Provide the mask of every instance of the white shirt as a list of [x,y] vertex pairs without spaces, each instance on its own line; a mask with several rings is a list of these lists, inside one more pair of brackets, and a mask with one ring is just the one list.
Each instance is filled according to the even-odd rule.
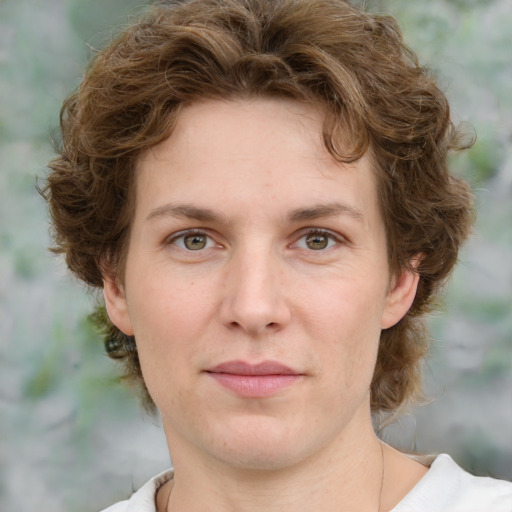
[[[512,482],[483,477],[476,477],[463,470],[447,454],[441,454],[434,459],[428,472],[404,498],[389,512],[512,512]],[[117,503],[101,512],[156,512],[155,503],[155,496],[159,487],[173,477],[173,471],[169,470],[153,478],[132,495],[130,499]]]

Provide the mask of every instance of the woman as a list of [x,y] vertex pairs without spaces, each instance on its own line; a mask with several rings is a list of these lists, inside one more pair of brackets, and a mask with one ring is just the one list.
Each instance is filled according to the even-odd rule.
[[469,186],[449,174],[445,163],[448,150],[464,146],[451,122],[446,98],[404,44],[393,18],[367,14],[341,0],[194,0],[161,6],[124,33],[96,57],[77,92],[63,105],[63,152],[53,161],[46,191],[55,228],[57,250],[65,253],[69,268],[88,285],[103,288],[107,315],[98,312],[110,356],[125,360],[127,376],[141,385],[147,405],[159,410],[175,469],[152,479],[129,500],[113,506],[109,511],[349,510],[354,511],[503,511],[512,509],[512,484],[468,475],[447,456],[412,458],[380,442],[373,430],[372,415],[397,414],[420,394],[420,365],[427,347],[421,318],[456,262],[459,247],[468,235],[473,217]]

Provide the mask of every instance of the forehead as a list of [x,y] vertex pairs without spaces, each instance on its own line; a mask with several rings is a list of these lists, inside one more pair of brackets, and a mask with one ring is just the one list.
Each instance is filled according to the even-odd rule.
[[[295,155],[316,160],[324,159],[327,155],[322,140],[322,128],[325,115],[320,107],[284,98],[255,98],[242,100],[213,100],[197,102],[181,108],[177,122],[169,139],[154,147],[143,155],[139,162],[143,165],[149,159],[170,156],[174,147],[173,156],[207,160],[216,159],[230,161],[237,159],[260,158],[264,157],[263,148],[272,152],[277,159],[282,155],[281,148],[294,149],[290,157]],[[203,152],[195,152],[200,146]]]
[[172,201],[199,203],[205,207],[221,207],[227,214],[232,206],[259,208],[263,211],[269,211],[280,205],[293,210],[315,205],[341,203],[354,210],[365,210],[374,215],[376,204],[375,178],[366,155],[354,164],[342,164],[334,159],[325,147],[323,140],[324,114],[320,107],[283,99],[256,99],[240,101],[207,101],[184,107],[180,113],[176,126],[169,138],[145,153],[138,162],[137,177],[137,210],[157,207]]

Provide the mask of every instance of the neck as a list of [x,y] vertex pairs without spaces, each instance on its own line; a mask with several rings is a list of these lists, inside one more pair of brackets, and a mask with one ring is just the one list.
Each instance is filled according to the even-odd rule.
[[248,512],[293,510],[297,512],[320,510],[327,512],[337,512],[341,509],[362,512],[377,512],[380,507],[383,477],[383,458],[381,445],[370,428],[367,432],[361,432],[355,437],[345,436],[315,455],[283,469],[268,469],[262,470],[234,468],[218,461],[192,457],[188,449],[183,458],[173,450],[173,460],[175,468],[175,479],[168,505],[168,512],[196,512],[207,510],[211,512]]

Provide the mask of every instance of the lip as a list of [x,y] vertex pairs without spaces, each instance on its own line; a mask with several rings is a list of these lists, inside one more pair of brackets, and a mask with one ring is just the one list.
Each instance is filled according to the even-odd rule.
[[304,376],[304,374],[295,370],[276,361],[266,361],[256,364],[252,364],[237,360],[225,362],[218,365],[205,371],[206,373],[222,386],[240,396],[248,398],[260,398],[269,397],[274,395],[294,384]]

